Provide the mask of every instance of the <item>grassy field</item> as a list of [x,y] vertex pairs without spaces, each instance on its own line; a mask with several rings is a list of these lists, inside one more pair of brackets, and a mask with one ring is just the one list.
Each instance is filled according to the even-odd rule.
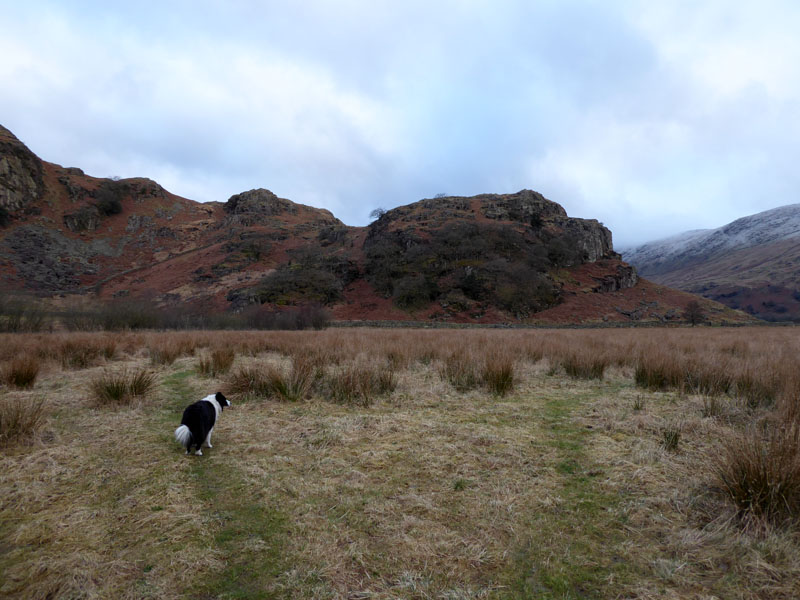
[[[0,342],[0,597],[16,598],[800,598],[800,401],[800,341],[794,329],[696,329],[506,331],[332,330],[317,332],[164,332],[113,334],[5,334]],[[186,456],[172,437],[185,405],[219,389],[231,399],[203,457]]]

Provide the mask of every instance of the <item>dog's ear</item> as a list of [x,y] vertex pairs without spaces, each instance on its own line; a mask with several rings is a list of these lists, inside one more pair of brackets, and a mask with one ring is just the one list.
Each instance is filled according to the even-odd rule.
[[227,399],[221,392],[217,392],[215,396],[215,398],[220,405],[221,406],[229,406],[232,404]]

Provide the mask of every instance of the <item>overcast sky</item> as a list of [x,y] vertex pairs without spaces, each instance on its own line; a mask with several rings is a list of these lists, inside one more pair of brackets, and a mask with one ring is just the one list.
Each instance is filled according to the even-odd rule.
[[534,189],[564,206],[571,216],[600,219],[612,230],[617,249],[691,229],[717,227],[741,216],[800,201],[800,3],[795,0],[534,1],[470,0],[139,1],[135,2],[0,0],[0,121],[44,160],[82,168],[92,176],[149,176],[174,193],[200,201],[222,201],[241,191],[261,186],[297,202],[327,208],[348,225],[366,225],[373,207],[391,208],[440,193],[467,195]]

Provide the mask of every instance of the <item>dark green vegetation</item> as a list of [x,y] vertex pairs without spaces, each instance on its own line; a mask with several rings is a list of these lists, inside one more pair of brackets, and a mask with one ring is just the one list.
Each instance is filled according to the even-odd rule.
[[425,236],[417,235],[412,231],[387,231],[378,219],[371,227],[365,246],[367,279],[380,292],[391,296],[400,308],[417,309],[441,299],[461,310],[466,310],[477,301],[496,305],[521,318],[559,303],[559,289],[550,274],[553,270],[578,264],[583,260],[578,244],[566,234],[557,235],[540,226],[523,228],[506,224],[457,222],[446,224]]

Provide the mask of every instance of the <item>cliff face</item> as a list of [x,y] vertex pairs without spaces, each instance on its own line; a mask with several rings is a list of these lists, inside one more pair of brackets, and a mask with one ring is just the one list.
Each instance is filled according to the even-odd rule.
[[0,125],[0,207],[9,212],[20,212],[32,207],[44,192],[43,171],[41,161],[7,129]]
[[[463,322],[626,320],[677,312],[677,298],[658,290],[660,302],[650,298],[655,289],[639,282],[635,271],[613,251],[611,233],[595,220],[570,218],[561,206],[528,189],[516,193],[427,199],[387,211],[368,227],[348,227],[326,210],[300,205],[262,188],[239,193],[222,202],[199,203],[174,195],[149,179],[110,180],[88,176],[83,171],[41,161],[6,129],[0,129],[0,282],[5,290],[28,290],[43,296],[70,294],[88,295],[104,301],[142,299],[181,307],[202,306],[204,310],[239,310],[256,303],[275,308],[318,302],[326,305],[337,319],[427,319]],[[639,304],[648,301],[646,312]]]

